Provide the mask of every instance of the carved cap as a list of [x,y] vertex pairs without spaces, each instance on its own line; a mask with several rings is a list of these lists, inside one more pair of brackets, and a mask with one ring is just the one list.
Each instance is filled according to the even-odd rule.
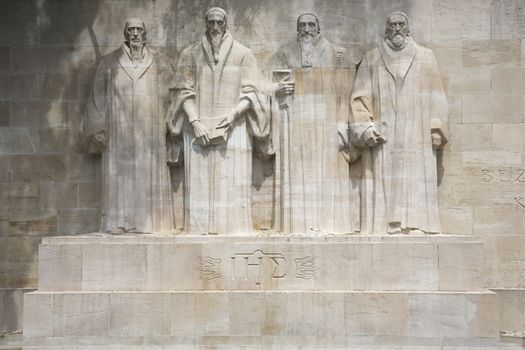
[[300,14],[297,18],[297,29],[299,26],[299,22],[301,18],[302,17],[306,15],[310,15],[314,17],[316,19],[318,30],[318,32],[321,32],[319,17],[315,14],[310,12]]
[[405,13],[401,11],[395,11],[387,15],[386,19],[386,23],[388,24],[390,20],[391,17],[397,15],[401,16],[405,18],[408,24],[408,15]]
[[219,7],[213,7],[209,9],[208,10],[204,17],[206,21],[207,19],[209,14],[213,12],[218,12],[222,14],[223,14],[224,18],[227,19],[227,12],[223,9]]

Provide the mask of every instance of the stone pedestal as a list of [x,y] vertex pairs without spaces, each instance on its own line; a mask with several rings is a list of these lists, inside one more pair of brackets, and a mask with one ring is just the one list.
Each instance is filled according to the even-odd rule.
[[499,346],[499,295],[484,289],[483,268],[483,245],[473,238],[456,236],[326,237],[224,237],[84,236],[45,239],[40,248],[39,290],[25,296],[24,327],[25,349],[165,349],[194,347],[274,349],[317,348],[407,348],[441,349],[463,347],[481,347],[492,349]]

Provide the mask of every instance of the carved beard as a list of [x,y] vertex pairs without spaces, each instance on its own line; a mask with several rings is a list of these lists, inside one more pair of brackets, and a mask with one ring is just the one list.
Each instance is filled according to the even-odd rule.
[[318,33],[316,34],[305,32],[300,32],[298,35],[298,39],[301,50],[301,58],[303,67],[312,67],[313,65],[314,46],[319,35]]
[[396,50],[400,50],[404,48],[408,43],[408,34],[404,35],[402,33],[398,32],[388,35],[387,39],[387,43],[394,49]]
[[222,30],[211,30],[209,34],[209,37],[211,42],[214,59],[215,64],[217,64],[219,60],[219,52],[222,39],[224,35],[224,31]]
[[305,48],[312,48],[314,44],[315,39],[317,35],[312,33],[305,32],[301,32],[300,34],[299,32],[299,41],[302,47]]
[[130,40],[129,45],[131,53],[133,65],[136,69],[137,65],[142,62],[143,53],[143,49],[144,45],[143,44],[143,40],[139,39],[141,40]]

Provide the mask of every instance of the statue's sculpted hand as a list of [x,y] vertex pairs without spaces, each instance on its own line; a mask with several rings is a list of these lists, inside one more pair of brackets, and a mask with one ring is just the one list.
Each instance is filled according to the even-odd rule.
[[236,111],[234,110],[227,114],[226,114],[219,124],[217,125],[216,129],[220,129],[224,128],[228,130],[229,129],[230,129],[234,120],[236,119],[237,115]]
[[283,79],[277,83],[276,95],[281,96],[288,96],[293,94],[295,90],[295,82],[293,81],[285,80],[288,78]]
[[363,139],[367,147],[372,147],[385,142],[384,138],[380,136],[380,134],[372,127],[370,127],[364,132]]
[[206,127],[198,120],[197,120],[192,123],[192,124],[197,142],[201,145],[207,147],[205,146],[209,146],[210,142],[209,143],[208,131]]
[[442,137],[438,132],[433,132],[431,133],[432,141],[432,145],[434,149],[438,149],[442,147],[443,146],[443,142]]
[[106,139],[105,132],[103,131],[94,135],[93,137],[94,143],[95,141],[98,145],[105,146],[106,144]]

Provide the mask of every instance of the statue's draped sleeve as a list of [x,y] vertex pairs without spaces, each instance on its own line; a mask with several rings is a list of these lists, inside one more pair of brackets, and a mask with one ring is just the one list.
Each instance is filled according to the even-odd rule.
[[[268,92],[271,90],[271,85],[263,77],[258,68],[255,57],[250,52],[245,55],[240,67],[241,83],[239,101],[244,99],[250,102],[250,109],[244,113],[249,133],[254,139],[254,143],[257,154],[263,157],[267,157],[273,155],[274,151],[270,137],[271,113],[270,101]],[[190,50],[185,50],[182,53],[177,65],[174,81],[170,88],[170,95],[171,101],[168,109],[167,124],[172,138],[171,143],[171,148],[182,147],[182,142],[178,141],[182,134],[185,118],[187,118],[183,105],[186,100],[191,98],[195,100],[196,94],[196,76],[197,72],[195,62]],[[173,153],[182,154],[182,152],[171,152]]]
[[449,133],[447,125],[448,123],[448,106],[447,97],[443,87],[441,76],[437,62],[433,53],[431,53],[431,101],[431,132],[437,132],[442,138],[441,148],[448,142],[449,137]]
[[179,59],[176,68],[175,76],[170,88],[170,104],[168,109],[167,122],[168,130],[172,136],[177,137],[181,135],[186,115],[183,108],[183,105],[186,100],[190,98],[195,98],[196,94],[195,86],[196,84],[196,75],[195,62],[189,50],[184,50]]
[[254,143],[256,154],[263,158],[271,157],[275,152],[273,145],[273,141],[270,135],[272,120],[272,103],[271,96],[272,84],[265,79],[259,69],[255,58],[250,51],[242,61],[241,68],[241,91],[240,100],[245,99],[250,102],[251,108],[245,114],[248,132],[254,139]]
[[350,136],[352,143],[361,148],[365,147],[363,140],[363,135],[366,130],[373,126],[372,122],[374,121],[373,110],[373,97],[371,73],[369,63],[367,58],[365,55],[357,71],[353,91],[350,98],[351,123],[350,124]]
[[102,58],[97,67],[86,109],[85,117],[82,124],[80,138],[80,145],[83,151],[87,153],[102,153],[105,148],[105,143],[101,144],[95,140],[95,135],[104,133],[106,134],[107,128],[106,119],[110,112],[109,109],[111,97],[109,93],[109,79],[111,74],[110,55]]
[[178,164],[182,163],[183,146],[182,135],[184,123],[186,116],[183,108],[184,102],[188,99],[195,99],[196,93],[195,87],[196,83],[196,75],[195,62],[189,48],[182,52],[177,64],[174,78],[170,86],[170,103],[168,107],[166,121],[169,134],[167,142],[168,150],[168,162],[172,164]]

